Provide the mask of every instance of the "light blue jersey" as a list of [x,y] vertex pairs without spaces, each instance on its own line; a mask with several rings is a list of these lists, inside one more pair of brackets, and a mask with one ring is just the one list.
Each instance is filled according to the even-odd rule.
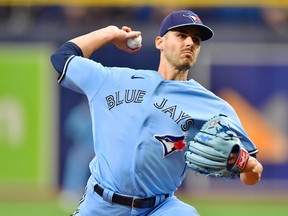
[[186,144],[192,139],[203,123],[213,116],[221,113],[227,115],[231,121],[231,126],[242,139],[243,144],[249,152],[255,153],[256,149],[245,133],[236,114],[231,106],[193,80],[187,81],[168,81],[163,79],[158,72],[150,70],[136,70],[128,68],[104,67],[99,63],[80,57],[74,57],[68,67],[62,85],[69,88],[82,92],[87,95],[90,104],[93,126],[94,146],[97,156],[90,164],[92,175],[104,186],[121,193],[129,195],[150,196],[155,194],[168,193],[175,191],[183,179],[186,167],[184,157],[185,148],[181,150],[170,149],[165,155],[165,144],[154,137],[168,135],[177,137],[184,135]]
[[194,136],[205,122],[212,117],[221,113],[229,117],[230,125],[237,134],[242,137],[241,141],[251,155],[256,153],[257,149],[247,136],[235,112],[231,106],[195,81],[168,81],[163,79],[157,71],[149,70],[136,70],[128,68],[110,67],[105,67],[98,63],[88,59],[76,56],[70,61],[63,74],[62,85],[75,91],[83,93],[87,96],[91,111],[93,129],[94,145],[96,157],[89,163],[93,181],[112,191],[126,195],[146,197],[162,194],[173,194],[181,184],[186,174],[186,168],[184,154],[187,147],[186,145]]

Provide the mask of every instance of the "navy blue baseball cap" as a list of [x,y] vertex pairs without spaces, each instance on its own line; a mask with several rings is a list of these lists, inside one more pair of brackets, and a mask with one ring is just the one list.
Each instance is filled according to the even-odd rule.
[[159,36],[161,36],[165,35],[168,31],[179,27],[188,26],[195,26],[200,32],[201,36],[201,40],[204,41],[209,39],[213,37],[214,34],[212,30],[207,26],[203,24],[198,15],[191,11],[187,10],[181,10],[179,11],[175,11],[169,14],[162,22],[160,27]]

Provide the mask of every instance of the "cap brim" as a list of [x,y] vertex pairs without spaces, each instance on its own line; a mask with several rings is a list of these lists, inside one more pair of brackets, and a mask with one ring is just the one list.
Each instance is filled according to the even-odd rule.
[[174,26],[169,28],[168,31],[169,31],[176,28],[187,26],[192,26],[196,28],[200,31],[201,36],[201,40],[204,41],[210,39],[214,36],[214,32],[207,26],[202,24],[197,24],[187,23],[189,24],[185,24]]

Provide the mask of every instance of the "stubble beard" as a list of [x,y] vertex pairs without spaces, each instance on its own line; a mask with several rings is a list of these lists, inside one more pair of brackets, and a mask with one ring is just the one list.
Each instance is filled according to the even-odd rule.
[[177,68],[183,71],[189,70],[192,66],[193,65],[193,61],[189,60],[191,59],[186,58],[182,61],[180,60],[179,68]]
[[180,55],[176,58],[175,56],[166,55],[166,58],[169,63],[174,66],[177,70],[182,71],[186,71],[190,69],[193,65],[194,63],[193,58],[189,58],[185,57],[186,58],[181,58]]

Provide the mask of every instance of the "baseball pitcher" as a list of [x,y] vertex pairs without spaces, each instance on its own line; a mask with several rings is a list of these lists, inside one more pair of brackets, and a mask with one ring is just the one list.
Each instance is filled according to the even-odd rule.
[[65,43],[52,55],[51,60],[54,67],[60,74],[58,80],[61,85],[72,90],[86,95],[89,102],[93,127],[94,148],[96,156],[90,163],[91,176],[88,181],[86,191],[81,201],[78,210],[72,215],[81,216],[152,215],[150,216],[168,215],[199,215],[195,208],[178,199],[174,194],[184,179],[188,169],[204,175],[229,178],[239,178],[243,184],[256,184],[260,179],[263,168],[256,158],[257,149],[244,130],[237,115],[232,107],[226,102],[202,86],[195,80],[187,80],[189,70],[196,61],[200,50],[201,42],[212,38],[213,32],[209,27],[203,24],[198,15],[191,11],[183,10],[172,12],[161,23],[159,33],[155,40],[155,46],[160,52],[159,70],[138,70],[121,67],[107,67],[99,62],[88,59],[91,54],[107,44],[112,43],[118,48],[131,54],[141,50],[142,45],[131,48],[127,45],[127,41],[140,36],[141,32],[132,30],[126,26],[119,28],[112,25],[75,38]]

